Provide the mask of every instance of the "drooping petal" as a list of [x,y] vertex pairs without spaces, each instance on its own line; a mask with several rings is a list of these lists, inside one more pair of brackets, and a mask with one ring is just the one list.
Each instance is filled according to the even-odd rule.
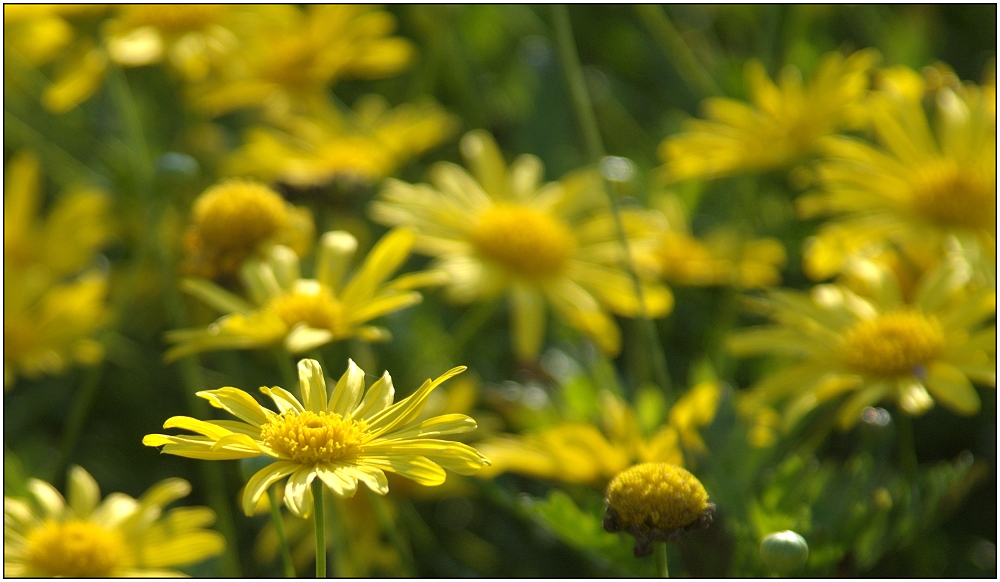
[[393,456],[418,455],[448,470],[468,475],[477,473],[488,461],[473,448],[468,445],[459,442],[434,439],[415,439],[411,440],[379,442],[365,446],[363,459],[367,459],[368,455],[383,456],[389,457]]
[[313,502],[310,486],[316,474],[312,467],[304,467],[300,465],[291,475],[285,485],[284,498],[285,504],[294,515],[304,518],[308,517],[311,513]]
[[175,416],[167,419],[164,423],[163,428],[177,428],[191,431],[209,438],[214,441],[234,433],[226,428],[193,418],[182,416]]
[[341,468],[326,464],[321,464],[316,466],[315,470],[317,475],[330,490],[337,496],[341,498],[349,498],[354,496],[357,488],[357,479],[350,475]]
[[248,458],[262,455],[258,449],[241,449],[231,445],[225,449],[212,451],[212,447],[217,440],[199,436],[176,436],[155,434],[145,435],[142,441],[144,445],[153,447],[162,446],[161,453],[204,460],[231,460]]
[[341,471],[364,483],[372,491],[380,495],[384,495],[388,493],[388,482],[384,473],[381,469],[364,465],[358,465],[356,466],[348,466],[340,468]]
[[463,414],[448,414],[431,418],[411,427],[401,427],[400,429],[384,435],[380,441],[387,440],[410,439],[420,437],[425,437],[468,432],[477,428],[477,422],[472,418]]
[[414,457],[406,455],[386,455],[376,457],[367,455],[364,459],[364,463],[383,470],[393,472],[413,480],[419,484],[427,486],[436,486],[444,482],[446,478],[446,473],[440,466],[423,457]]
[[287,461],[277,461],[256,472],[248,482],[244,490],[242,501],[242,507],[245,515],[252,516],[260,498],[273,483],[290,474],[301,467],[299,464]]
[[960,370],[949,364],[941,361],[930,363],[927,371],[926,386],[936,400],[956,413],[964,415],[973,415],[981,409],[981,403],[978,394],[969,380]]
[[327,344],[334,340],[334,335],[330,330],[311,327],[303,323],[299,323],[289,332],[284,341],[284,346],[289,353],[294,354],[300,354],[314,349]]

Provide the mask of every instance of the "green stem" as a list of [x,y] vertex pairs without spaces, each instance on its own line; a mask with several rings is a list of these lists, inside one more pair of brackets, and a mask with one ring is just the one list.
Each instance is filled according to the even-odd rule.
[[686,82],[706,96],[718,96],[724,93],[698,60],[695,55],[682,36],[677,30],[661,6],[653,5],[635,5],[635,10],[645,26],[661,49],[667,58]]
[[312,485],[312,489],[314,504],[314,511],[316,554],[316,578],[326,578],[326,553],[325,519],[323,495],[323,482],[319,479],[315,479]]
[[653,543],[655,563],[658,577],[663,578],[669,578],[668,564],[667,559],[667,547],[665,541],[655,541]]
[[458,358],[464,350],[467,343],[476,335],[495,313],[501,304],[501,299],[497,298],[476,304],[468,309],[458,321],[449,335],[453,338],[454,357]]
[[269,501],[271,518],[278,538],[280,551],[285,578],[295,578],[296,576],[289,547],[288,545],[283,522],[274,487],[269,487],[267,491]]
[[76,448],[80,436],[88,418],[98,389],[106,361],[102,360],[87,369],[66,425],[60,449],[60,453],[50,483],[60,483],[65,478],[66,466]]
[[298,382],[296,369],[293,362],[293,358],[289,352],[283,348],[277,348],[274,352],[284,386],[281,387],[293,393]]
[[903,412],[900,412],[894,416],[898,429],[898,442],[901,466],[905,475],[912,479],[916,473],[918,463],[915,450],[912,422],[911,418]]
[[[598,164],[605,158],[605,150],[584,78],[574,40],[567,7],[563,5],[554,5],[552,9],[558,51],[578,120],[585,141],[588,157],[591,163]],[[624,249],[625,265],[632,280],[640,308],[640,324],[645,342],[649,347],[654,375],[666,398],[668,406],[672,401],[671,383],[664,351],[655,324],[646,312],[640,280],[635,269],[616,197],[611,190],[617,187],[605,177],[604,192],[608,199],[618,238]]]

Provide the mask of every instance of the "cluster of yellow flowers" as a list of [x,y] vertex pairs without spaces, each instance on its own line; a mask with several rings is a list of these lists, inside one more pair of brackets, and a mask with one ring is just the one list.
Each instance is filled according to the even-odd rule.
[[[981,402],[972,382],[995,387],[995,365],[996,107],[995,72],[981,85],[960,81],[945,64],[929,67],[921,74],[902,66],[875,69],[878,55],[871,50],[825,57],[808,85],[794,69],[784,69],[779,90],[753,61],[747,65],[746,76],[754,107],[729,99],[713,99],[705,104],[710,121],[692,121],[687,132],[666,139],[661,150],[668,179],[712,178],[733,173],[780,169],[804,163],[815,179],[813,189],[795,200],[802,218],[830,217],[805,244],[803,271],[816,281],[836,277],[836,282],[817,285],[809,293],[775,290],[751,302],[753,309],[775,323],[736,333],[728,342],[736,354],[775,354],[789,359],[788,365],[757,383],[740,406],[756,423],[750,439],[763,446],[774,441],[777,422],[772,406],[783,405],[785,430],[823,403],[850,393],[837,414],[841,428],[856,424],[865,408],[890,398],[907,414],[920,415],[938,402],[959,414],[976,414]],[[840,134],[846,130],[863,131],[863,136]]]

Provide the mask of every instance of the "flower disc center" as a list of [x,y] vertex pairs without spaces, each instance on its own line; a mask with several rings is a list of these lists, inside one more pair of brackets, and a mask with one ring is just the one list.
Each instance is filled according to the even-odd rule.
[[608,485],[607,498],[610,508],[615,510],[623,528],[637,527],[670,530],[685,527],[695,522],[706,511],[708,496],[706,490],[697,478],[683,468],[664,463],[642,463],[620,473]]
[[125,560],[127,552],[125,540],[117,531],[107,530],[89,522],[78,520],[72,520],[64,522],[48,521],[41,527],[30,534],[27,540],[26,562],[31,566],[32,570],[48,577],[93,578],[112,576]]
[[532,208],[508,204],[499,204],[482,213],[470,233],[470,237],[477,250],[483,255],[495,261],[515,274],[530,277],[538,277],[557,274],[565,265],[572,253],[574,246],[574,238],[567,227],[552,217]]
[[910,373],[919,365],[926,363],[939,355],[944,347],[944,334],[939,323],[912,310],[881,315],[876,319],[859,322],[845,334],[840,356],[847,367],[856,371],[877,376],[890,377]]
[[209,189],[198,198],[193,207],[194,221],[202,238],[207,244],[222,249],[250,251],[288,225],[290,221],[286,203],[282,197],[262,184],[240,180],[229,180]]
[[261,438],[264,443],[279,455],[305,465],[351,458],[358,454],[367,425],[364,420],[356,421],[338,414],[324,412],[316,413],[308,411],[299,413],[290,411],[273,418],[261,428]]
[[338,330],[341,326],[343,318],[342,306],[325,291],[321,289],[316,294],[291,293],[278,296],[272,300],[269,307],[291,328],[302,322],[313,328],[334,331]]
[[931,164],[922,174],[915,190],[914,204],[918,213],[932,223],[944,226],[967,228],[995,229],[996,205],[996,189],[995,176],[991,179],[962,169],[953,163]]

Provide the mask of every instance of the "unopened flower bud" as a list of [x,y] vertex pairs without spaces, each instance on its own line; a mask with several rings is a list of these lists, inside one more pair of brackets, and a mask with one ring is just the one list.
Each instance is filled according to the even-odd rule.
[[808,546],[805,539],[794,531],[786,530],[786,531],[769,534],[761,541],[760,552],[761,559],[766,566],[774,572],[783,575],[791,572],[805,564],[808,557]]

